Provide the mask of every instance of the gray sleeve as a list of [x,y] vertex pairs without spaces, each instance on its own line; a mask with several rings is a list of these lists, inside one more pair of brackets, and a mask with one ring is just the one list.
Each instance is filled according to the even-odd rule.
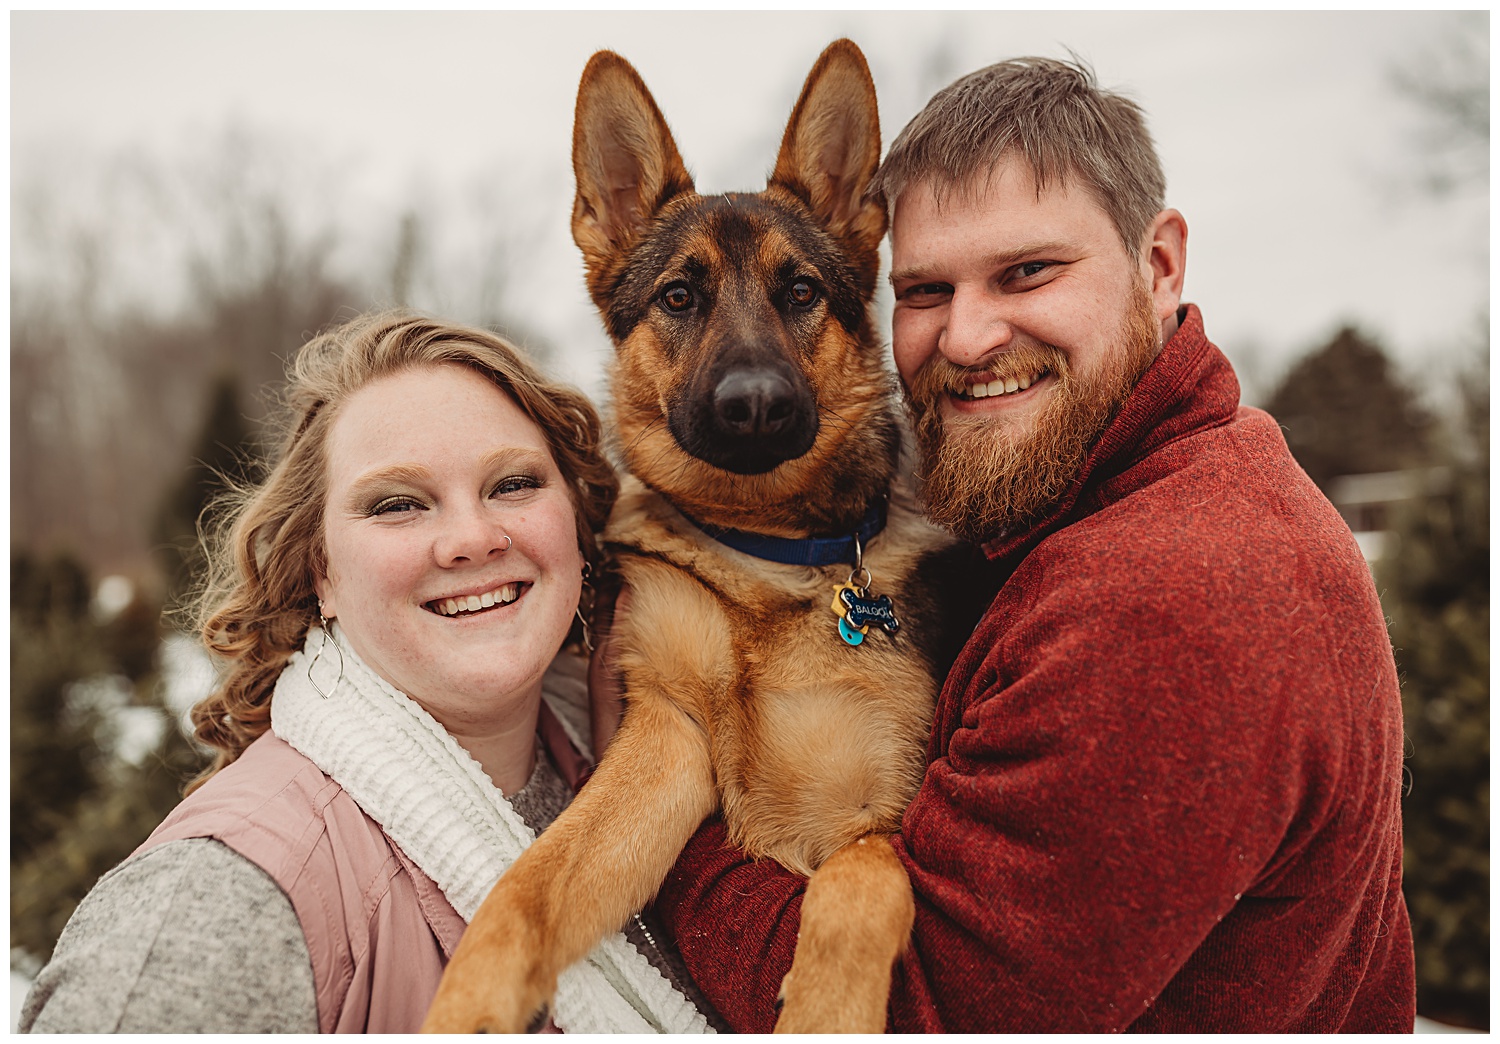
[[47,966],[40,972],[23,1005],[19,1026],[21,1032],[316,1032],[318,1028],[314,979],[302,929],[289,899],[264,870],[211,838],[167,842],[125,862],[102,877],[71,917]]

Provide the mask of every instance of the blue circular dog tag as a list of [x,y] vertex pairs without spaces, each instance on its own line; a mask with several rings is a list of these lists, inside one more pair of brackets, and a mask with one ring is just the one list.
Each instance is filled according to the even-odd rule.
[[850,627],[846,620],[841,617],[838,621],[839,632],[844,641],[851,646],[857,646],[861,644],[865,638],[865,634],[860,630]]

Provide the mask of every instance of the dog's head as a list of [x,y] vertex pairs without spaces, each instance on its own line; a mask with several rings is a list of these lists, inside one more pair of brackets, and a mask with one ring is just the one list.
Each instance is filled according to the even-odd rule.
[[836,528],[888,482],[899,442],[889,404],[891,384],[868,316],[887,216],[881,201],[864,197],[880,155],[875,91],[864,57],[852,42],[840,39],[826,49],[810,72],[785,131],[774,170],[764,192],[699,196],[658,107],[632,65],[610,51],[593,55],[582,76],[575,117],[573,159],[577,187],[571,230],[585,258],[589,291],[618,350],[613,389],[618,434],[629,466],[637,476],[704,520],[744,525],[746,510],[757,512],[760,529]]

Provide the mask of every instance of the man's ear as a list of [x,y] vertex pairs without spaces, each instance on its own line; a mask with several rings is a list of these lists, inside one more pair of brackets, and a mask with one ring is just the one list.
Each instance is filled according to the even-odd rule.
[[573,238],[584,255],[591,291],[599,301],[595,285],[620,255],[627,251],[656,212],[674,196],[694,190],[693,180],[685,167],[664,118],[636,70],[625,59],[610,51],[599,51],[589,60],[582,75],[575,110],[573,153],[576,192],[572,223]]
[[831,233],[842,242],[860,269],[862,289],[872,289],[878,268],[878,247],[886,228],[887,216],[883,201],[866,199],[866,192],[880,159],[880,132],[875,87],[863,54],[852,41],[840,38],[825,49],[810,72],[788,122],[769,185],[783,187],[803,200]]
[[1142,241],[1141,260],[1142,273],[1151,289],[1155,311],[1159,320],[1165,322],[1177,312],[1181,302],[1185,275],[1187,232],[1186,221],[1176,209],[1166,209],[1157,214]]

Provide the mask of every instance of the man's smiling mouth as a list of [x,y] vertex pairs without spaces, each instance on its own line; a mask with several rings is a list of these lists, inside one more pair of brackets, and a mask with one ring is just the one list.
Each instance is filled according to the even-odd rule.
[[1035,373],[1019,377],[1001,378],[982,383],[961,383],[951,391],[957,398],[969,400],[1007,395],[1026,390],[1050,374],[1050,370],[1043,369]]
[[516,601],[522,592],[524,585],[520,582],[511,582],[481,594],[437,599],[424,604],[424,608],[438,615],[451,617],[477,614],[493,608],[510,604]]

